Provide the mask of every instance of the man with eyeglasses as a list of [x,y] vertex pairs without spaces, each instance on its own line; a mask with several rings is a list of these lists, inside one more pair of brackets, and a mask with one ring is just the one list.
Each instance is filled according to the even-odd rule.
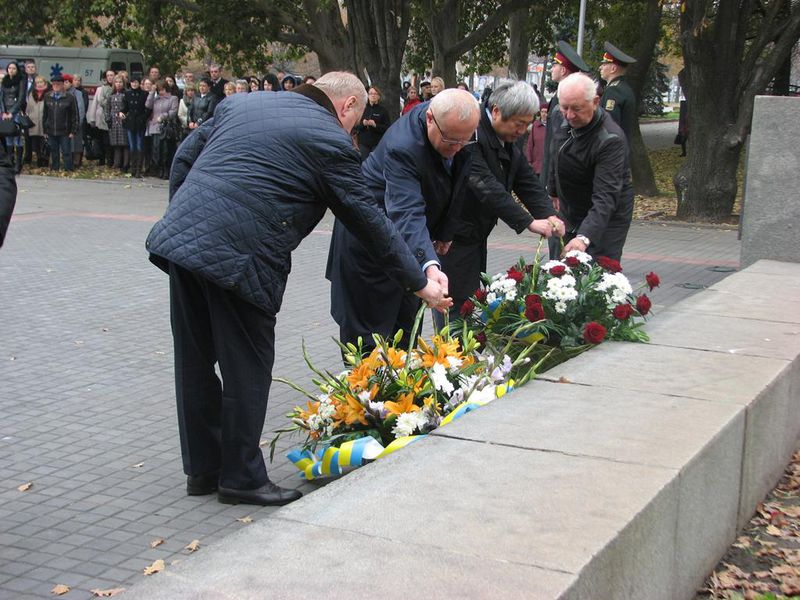
[[[539,100],[531,86],[522,81],[514,83],[505,83],[496,88],[483,106],[478,133],[478,143],[475,149],[462,212],[450,251],[441,258],[442,267],[449,279],[449,292],[455,303],[450,312],[457,316],[464,302],[474,293],[480,282],[480,274],[487,271],[487,239],[500,218],[519,234],[526,231],[546,237],[565,235],[564,223],[558,218],[545,189],[516,142],[527,130],[539,108]],[[512,195],[511,191],[520,199],[518,203]]]
[[[445,255],[449,249],[471,167],[472,146],[477,142],[476,130],[479,120],[479,105],[470,93],[458,89],[445,89],[429,102],[421,103],[392,125],[361,167],[375,200],[392,220],[426,276],[448,289],[448,279],[441,269],[439,255]],[[337,221],[333,233],[326,276],[331,280],[331,314],[339,325],[341,342],[355,344],[361,336],[365,353],[374,347],[373,332],[388,337],[403,329],[406,344],[420,304],[414,296],[386,276],[383,265],[350,233]]]

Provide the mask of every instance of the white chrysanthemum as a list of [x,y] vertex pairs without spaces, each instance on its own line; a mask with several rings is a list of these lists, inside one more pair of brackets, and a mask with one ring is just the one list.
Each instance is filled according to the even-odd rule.
[[516,289],[512,289],[512,290],[507,291],[505,295],[507,300],[512,301],[516,299],[517,295]]
[[448,367],[451,373],[454,374],[457,372],[463,363],[463,360],[460,358],[451,356],[447,356]]
[[610,304],[617,304],[625,301],[628,295],[632,293],[632,288],[626,276],[622,273],[603,273],[600,281],[595,285],[595,289],[602,292],[606,292],[606,301]]
[[445,367],[439,363],[435,363],[430,372],[430,378],[435,388],[436,389],[448,395],[454,391],[454,387],[447,377],[447,373]]
[[567,306],[566,302],[562,301],[557,301],[559,302],[556,302],[554,307],[557,313],[562,314],[563,314],[567,311]]
[[567,287],[574,287],[576,284],[576,280],[573,276],[569,274],[565,274],[558,279],[561,283],[562,286]]
[[592,260],[591,256],[587,253],[578,250],[574,250],[569,252],[565,256],[565,258],[569,257],[573,257],[583,264],[589,264]]
[[493,292],[489,292],[488,294],[487,292],[486,300],[487,304],[491,304],[496,301],[497,297],[495,293]]
[[395,437],[402,437],[412,435],[418,426],[418,420],[415,413],[403,413],[398,416],[392,432]]
[[540,267],[544,270],[549,272],[553,267],[558,266],[562,266],[568,269],[568,267],[562,262],[558,260],[550,260]]

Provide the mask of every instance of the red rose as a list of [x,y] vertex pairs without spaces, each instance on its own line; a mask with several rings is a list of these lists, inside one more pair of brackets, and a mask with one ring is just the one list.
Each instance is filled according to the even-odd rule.
[[616,260],[603,256],[598,256],[596,259],[597,264],[606,270],[612,273],[617,273],[622,271],[621,264]]
[[512,279],[517,282],[521,282],[524,278],[524,274],[515,267],[513,267],[508,270],[507,274],[508,278]]
[[566,271],[566,267],[563,265],[558,264],[554,266],[549,269],[549,273],[553,276],[559,277],[559,276],[563,275]]
[[648,314],[650,310],[652,305],[650,299],[644,293],[637,298],[636,304],[636,308],[639,313],[643,316]]
[[573,256],[570,256],[565,258],[563,262],[568,266],[572,268],[574,268],[580,266],[581,262],[580,261],[577,257]]
[[486,298],[487,294],[487,293],[486,289],[480,288],[479,288],[474,292],[474,296],[478,302],[484,302]]
[[544,310],[542,304],[532,304],[526,306],[525,316],[529,321],[534,322],[540,321],[546,318]]
[[650,272],[645,276],[646,282],[649,288],[651,292],[656,286],[657,288],[660,284],[660,279],[658,275],[653,272]]
[[541,297],[537,294],[530,294],[525,297],[525,302],[526,308],[537,304],[541,304]]
[[475,335],[475,339],[483,348],[484,346],[485,348],[487,339],[486,335],[484,331],[481,331]]
[[590,344],[600,344],[604,339],[607,332],[606,328],[597,322],[591,321],[584,326],[583,337],[586,342]]
[[619,304],[614,307],[612,313],[615,318],[619,320],[626,320],[632,315],[633,311],[633,307],[629,304]]
[[473,313],[475,306],[473,302],[467,299],[460,308],[460,315],[465,317],[470,315]]

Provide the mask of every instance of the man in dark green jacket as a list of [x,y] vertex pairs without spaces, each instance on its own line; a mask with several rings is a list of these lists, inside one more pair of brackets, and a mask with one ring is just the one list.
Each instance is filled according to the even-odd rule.
[[637,115],[637,102],[632,89],[626,78],[626,73],[629,66],[637,60],[624,53],[609,42],[605,42],[605,50],[599,70],[601,78],[607,82],[601,100],[600,106],[607,112],[622,129],[625,134],[630,149],[631,138]]

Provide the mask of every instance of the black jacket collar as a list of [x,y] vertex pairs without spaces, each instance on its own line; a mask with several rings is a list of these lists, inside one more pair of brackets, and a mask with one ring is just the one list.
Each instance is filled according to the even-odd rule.
[[335,108],[328,95],[317,87],[311,84],[303,84],[289,91],[295,93],[305,96],[318,104],[327,110],[341,123]]

